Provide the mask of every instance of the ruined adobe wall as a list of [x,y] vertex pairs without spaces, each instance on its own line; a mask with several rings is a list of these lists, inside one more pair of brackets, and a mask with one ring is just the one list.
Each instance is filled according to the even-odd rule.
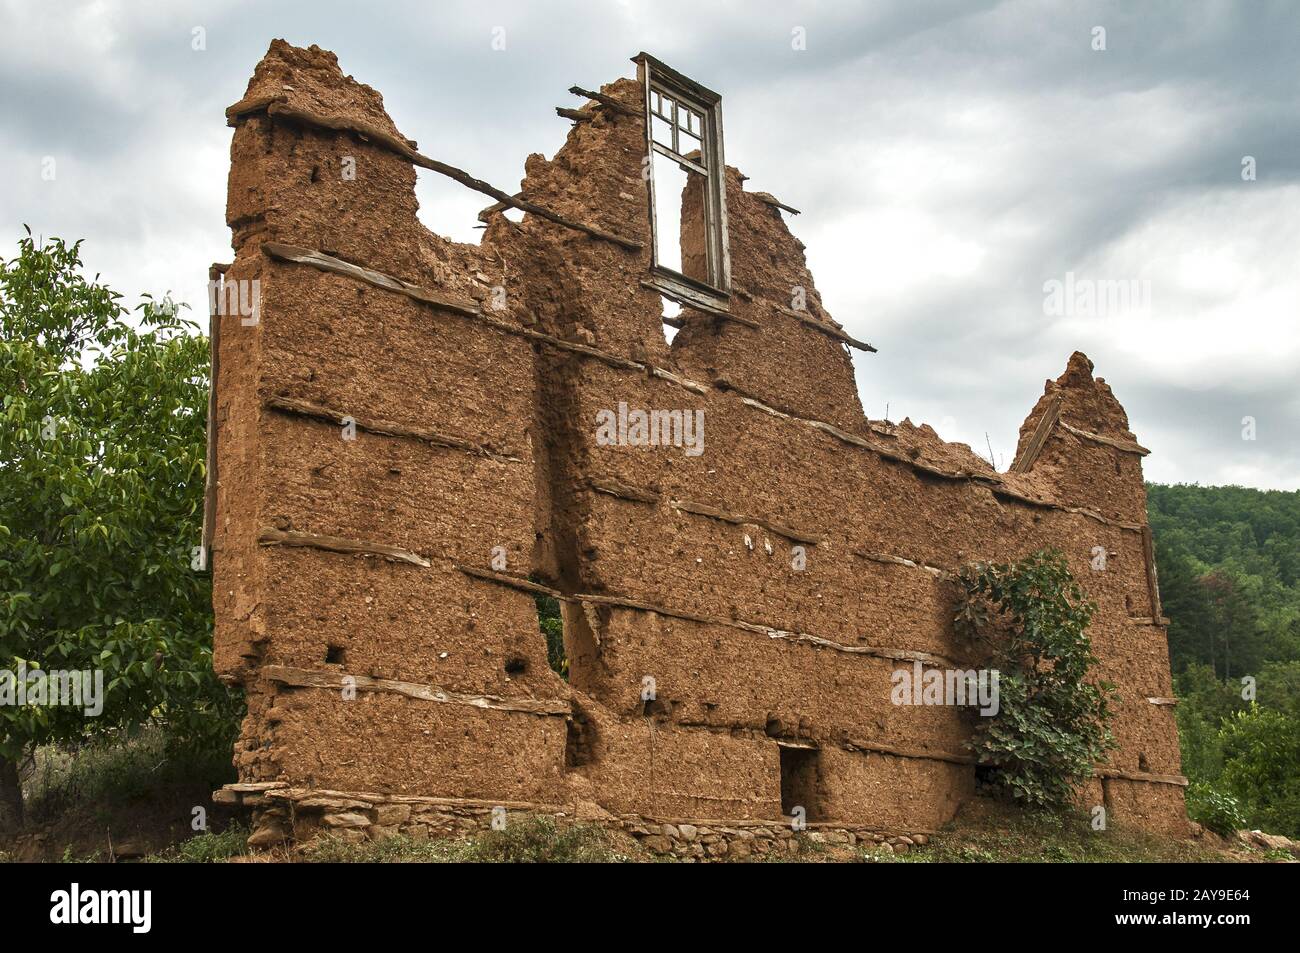
[[[528,157],[521,196],[588,231],[529,214],[519,224],[493,212],[479,247],[446,242],[416,221],[414,145],[397,131],[375,91],[343,76],[332,53],[274,43],[230,117],[234,133],[228,212],[236,255],[225,281],[260,281],[259,323],[221,317],[216,385],[215,666],[250,697],[232,796],[257,801],[265,840],[317,824],[402,830],[423,813],[528,804],[611,821],[689,853],[676,821],[738,845],[782,824],[782,750],[812,752],[811,768],[785,778],[809,804],[809,820],[847,836],[921,834],[945,822],[973,789],[974,769],[962,748],[972,716],[952,707],[891,705],[890,674],[901,666],[973,667],[979,663],[951,632],[954,591],[943,575],[971,559],[1014,559],[1042,546],[1059,547],[1099,608],[1091,633],[1103,672],[1122,694],[1114,725],[1120,746],[1084,797],[1120,820],[1176,832],[1185,822],[1166,644],[1149,555],[1140,455],[1121,406],[1079,353],[1025,421],[1016,473],[997,474],[964,446],[942,443],[930,428],[867,420],[857,399],[851,357],[779,212],[727,169],[732,319],[685,310],[685,327],[667,343],[658,293],[640,285],[650,266],[641,85],[625,78],[601,89],[624,108],[592,102],[555,158]],[[599,443],[596,419],[619,407],[704,412],[704,452]],[[550,671],[533,598],[542,590],[562,597],[570,682]],[[789,310],[793,287],[806,291],[807,313]],[[1108,552],[1105,571],[1090,568],[1096,546]]]

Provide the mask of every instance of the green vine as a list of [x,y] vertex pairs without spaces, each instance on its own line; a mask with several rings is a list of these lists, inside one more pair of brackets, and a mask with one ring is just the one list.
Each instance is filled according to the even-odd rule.
[[1087,599],[1060,552],[1045,549],[1008,564],[980,563],[964,566],[957,576],[961,595],[954,623],[958,635],[986,647],[990,667],[999,671],[999,705],[996,715],[981,717],[968,745],[977,757],[985,781],[995,792],[1027,805],[1058,809],[1073,803],[1082,783],[1115,744],[1108,726],[1114,685],[1087,679],[1096,662],[1086,630],[1097,607]]

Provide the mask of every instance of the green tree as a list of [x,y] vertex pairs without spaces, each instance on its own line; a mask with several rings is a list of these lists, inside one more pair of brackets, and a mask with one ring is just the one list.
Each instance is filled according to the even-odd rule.
[[133,325],[116,292],[83,276],[79,243],[35,242],[28,231],[14,259],[0,259],[0,652],[0,674],[22,670],[102,672],[103,710],[94,717],[55,698],[0,705],[0,827],[20,821],[22,806],[17,765],[35,744],[71,743],[152,720],[164,724],[174,737],[200,743],[229,742],[239,700],[215,679],[211,663],[212,618],[209,576],[192,568],[192,553],[201,536],[208,364],[207,343],[169,300],[143,302]]
[[1086,631],[1095,610],[1073,577],[1062,554],[1050,550],[1033,553],[1012,564],[976,564],[963,567],[957,579],[963,593],[954,623],[959,634],[988,646],[991,664],[999,673],[999,711],[991,717],[981,717],[969,743],[991,786],[1023,804],[1056,809],[1072,803],[1081,781],[1092,775],[1094,766],[1115,743],[1107,727],[1113,685],[1089,682],[1090,670],[1096,663]]
[[1295,769],[1300,763],[1300,719],[1289,713],[1252,704],[1249,710],[1237,713],[1224,724],[1222,738],[1225,760],[1222,777],[1223,785],[1240,799],[1251,823],[1272,832],[1292,837],[1300,836],[1300,773]]

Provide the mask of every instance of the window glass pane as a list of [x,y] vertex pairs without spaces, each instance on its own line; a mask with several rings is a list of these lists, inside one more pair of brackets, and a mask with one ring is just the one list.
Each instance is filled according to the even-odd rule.
[[673,130],[670,124],[666,121],[657,116],[652,116],[652,136],[654,141],[671,149],[677,149],[673,139]]

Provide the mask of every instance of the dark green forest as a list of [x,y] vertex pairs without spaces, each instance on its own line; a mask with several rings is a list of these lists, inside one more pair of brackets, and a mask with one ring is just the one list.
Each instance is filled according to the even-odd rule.
[[1300,835],[1300,492],[1266,491],[1237,487],[1148,484],[1148,510],[1155,541],[1161,595],[1169,626],[1169,643],[1176,693],[1182,700],[1176,709],[1191,816],[1217,830],[1246,826],[1295,837]]

